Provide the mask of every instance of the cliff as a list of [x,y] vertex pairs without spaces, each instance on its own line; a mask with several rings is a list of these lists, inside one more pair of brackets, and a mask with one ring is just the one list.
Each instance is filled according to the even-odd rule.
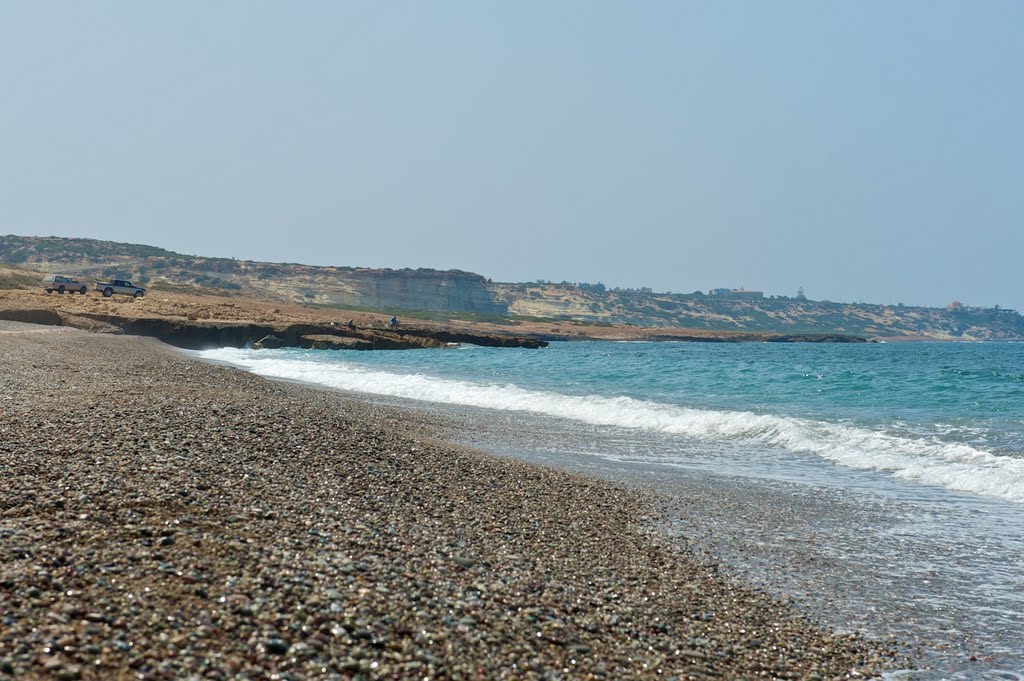
[[950,309],[897,305],[881,305],[809,300],[779,296],[756,299],[735,299],[698,293],[684,294],[657,293],[647,290],[596,290],[567,283],[557,284],[536,282],[492,284],[497,298],[508,306],[512,316],[556,319],[591,324],[631,325],[656,328],[680,328],[760,334],[805,335],[836,334],[898,339],[983,340],[1024,340],[1024,317],[1013,310],[959,306]]
[[[647,289],[606,289],[601,285],[534,283],[492,283],[481,275],[455,270],[405,269],[401,270],[313,266],[289,263],[270,263],[184,255],[149,246],[81,239],[0,236],[0,262],[34,270],[73,274],[83,278],[129,278],[148,287],[151,292],[246,298],[325,310],[365,311],[450,321],[458,319],[478,323],[547,325],[542,332],[549,338],[561,337],[567,332],[551,328],[564,322],[597,326],[644,327],[655,334],[667,329],[711,332],[731,339],[733,334],[804,336],[838,335],[894,339],[995,340],[1024,340],[1024,317],[1012,310],[954,305],[949,309],[896,305],[848,304],[779,296],[756,299],[737,299],[700,293],[682,294],[657,293]],[[29,287],[22,269],[0,274],[0,287]],[[576,328],[568,337],[580,337],[584,333]]]
[[186,293],[245,294],[252,297],[331,307],[344,307],[391,311],[426,311],[505,316],[509,307],[496,299],[485,278],[477,274],[455,270],[443,271],[428,269],[379,269],[311,266],[298,264],[272,263],[184,255],[153,247],[93,240],[50,237],[24,237],[9,235],[0,237],[0,262],[40,270],[75,274],[88,279],[115,277],[131,279],[152,289]]
[[337,295],[334,301],[340,304],[371,308],[393,308],[403,310],[424,310],[464,312],[487,315],[504,315],[508,313],[507,306],[497,302],[493,293],[488,289],[486,280],[480,275],[459,271],[409,270],[376,270],[358,269],[346,273],[341,277],[353,291],[349,296]]

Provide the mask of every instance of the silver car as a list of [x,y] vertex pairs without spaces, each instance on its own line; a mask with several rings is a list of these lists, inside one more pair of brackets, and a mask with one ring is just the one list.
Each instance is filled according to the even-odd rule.
[[64,275],[47,275],[42,280],[43,286],[47,293],[51,293],[55,291],[60,294],[67,292],[73,293],[77,292],[83,295],[87,293],[88,288],[86,284],[72,277]]

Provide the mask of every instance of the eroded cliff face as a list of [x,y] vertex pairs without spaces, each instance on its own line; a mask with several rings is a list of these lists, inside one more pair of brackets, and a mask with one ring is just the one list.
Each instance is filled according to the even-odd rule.
[[340,291],[333,293],[337,303],[377,309],[388,308],[411,310],[445,311],[505,315],[508,311],[507,306],[499,302],[488,288],[486,280],[480,275],[458,271],[408,270],[378,270],[358,269],[340,274],[350,291],[347,295]]
[[24,237],[0,235],[0,263],[9,262],[47,272],[72,273],[87,280],[110,277],[127,278],[152,288],[194,293],[246,294],[256,297],[326,305],[351,306],[384,311],[427,311],[503,315],[508,314],[508,305],[497,298],[485,278],[477,274],[457,270],[405,269],[397,270],[257,262],[183,255],[153,247],[93,240],[50,237]]

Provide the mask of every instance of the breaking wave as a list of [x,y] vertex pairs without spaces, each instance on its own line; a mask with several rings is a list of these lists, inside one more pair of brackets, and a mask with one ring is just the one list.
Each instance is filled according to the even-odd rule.
[[967,444],[945,441],[935,437],[908,437],[852,425],[801,418],[740,411],[697,409],[630,398],[593,395],[570,395],[549,391],[525,389],[513,384],[480,383],[369,369],[341,362],[321,362],[247,350],[223,349],[198,352],[202,358],[232,364],[266,377],[298,381],[349,391],[420,401],[544,415],[594,425],[616,427],[676,435],[700,441],[783,448],[793,452],[808,453],[843,466],[882,471],[907,480],[1024,503],[1024,459],[985,451]]

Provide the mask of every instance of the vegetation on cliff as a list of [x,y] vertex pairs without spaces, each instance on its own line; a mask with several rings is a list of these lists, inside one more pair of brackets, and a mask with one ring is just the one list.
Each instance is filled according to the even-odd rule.
[[954,305],[946,308],[819,301],[784,296],[744,299],[708,295],[698,292],[687,294],[656,293],[648,289],[606,289],[602,286],[537,282],[494,285],[498,298],[508,304],[511,314],[588,322],[733,331],[793,334],[821,334],[836,333],[873,337],[924,337],[940,339],[992,340],[1024,338],[1024,317],[1012,310]]
[[[467,318],[568,321],[597,325],[634,325],[644,327],[782,334],[846,334],[866,337],[960,339],[973,340],[1024,339],[1024,318],[1013,310],[968,307],[958,304],[943,308],[814,301],[801,296],[740,299],[699,293],[683,294],[657,293],[649,289],[607,289],[604,284],[494,283],[477,274],[455,270],[407,269],[402,270],[313,266],[289,263],[268,263],[184,255],[156,247],[74,238],[8,236],[0,236],[0,262],[24,268],[72,273],[85,277],[125,276],[146,284],[152,290],[228,295],[241,294],[265,300],[299,303],[315,307],[463,316]],[[30,280],[23,274],[8,274],[0,283],[18,287]]]

